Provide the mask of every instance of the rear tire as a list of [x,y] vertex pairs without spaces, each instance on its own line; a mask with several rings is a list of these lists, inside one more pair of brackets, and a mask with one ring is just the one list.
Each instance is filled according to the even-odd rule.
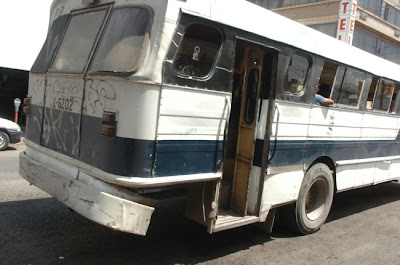
[[298,232],[304,235],[313,233],[319,230],[326,220],[330,211],[333,199],[334,191],[334,183],[332,173],[328,166],[322,163],[319,163],[312,166],[306,173],[301,186],[298,199],[295,206],[295,219],[297,227],[296,226]]
[[0,131],[0,151],[6,150],[8,147],[10,141],[9,137],[6,132]]

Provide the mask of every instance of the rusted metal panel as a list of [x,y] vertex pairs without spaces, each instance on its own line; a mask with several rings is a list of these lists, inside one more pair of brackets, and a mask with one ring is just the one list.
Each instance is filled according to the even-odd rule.
[[45,191],[70,208],[87,218],[95,222],[113,229],[140,235],[146,235],[154,208],[121,198],[102,191],[97,190],[94,186],[84,183],[77,179],[66,176],[61,173],[44,166],[30,158],[24,153],[20,153],[20,174],[30,183]]

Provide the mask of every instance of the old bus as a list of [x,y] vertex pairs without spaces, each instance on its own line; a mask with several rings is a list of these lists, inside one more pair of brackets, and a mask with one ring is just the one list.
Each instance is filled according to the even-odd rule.
[[[399,113],[400,66],[369,54],[243,0],[55,0],[52,5],[48,36],[30,72],[29,91],[24,108],[28,121],[25,141],[26,151],[20,155],[20,174],[27,180],[88,219],[116,230],[145,235],[158,201],[179,195],[185,198],[185,216],[205,226],[210,233],[258,222],[265,230],[270,231],[274,222],[276,209],[283,208],[284,216],[301,235],[316,232],[326,220],[335,193],[400,178]],[[324,83],[324,90],[317,92],[333,99],[335,103],[329,107],[315,104],[316,87]]]

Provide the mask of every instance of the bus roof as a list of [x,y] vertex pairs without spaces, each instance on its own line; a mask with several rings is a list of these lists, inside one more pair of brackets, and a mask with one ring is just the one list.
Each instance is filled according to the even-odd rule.
[[[136,3],[142,5],[151,5],[157,15],[166,12],[165,18],[170,22],[178,23],[179,16],[180,11],[217,22],[267,38],[271,40],[289,45],[304,51],[366,71],[375,75],[391,79],[400,82],[400,65],[371,54],[334,38],[261,7],[244,0],[168,0],[168,5],[160,5],[161,0],[133,0],[132,3]],[[54,0],[52,7],[52,15],[56,14],[56,9],[62,5],[67,10],[71,10],[84,7],[81,0],[70,1],[62,0]],[[112,1],[117,5],[125,5],[130,1],[122,0]],[[96,3],[101,4],[111,3],[110,0],[97,0]],[[172,37],[173,32],[163,32]]]
[[[209,0],[207,1],[187,0],[183,12],[203,17],[271,39],[300,49],[356,68],[361,69],[376,75],[399,81],[400,65],[371,54],[327,35],[256,5],[244,0]],[[207,9],[204,5],[208,5]]]

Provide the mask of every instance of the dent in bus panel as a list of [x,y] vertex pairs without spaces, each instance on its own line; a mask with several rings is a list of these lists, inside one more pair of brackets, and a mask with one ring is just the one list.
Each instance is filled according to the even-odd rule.
[[124,8],[116,9],[112,14],[97,52],[90,70],[92,72],[132,72],[136,70],[140,64],[146,47],[148,43],[149,35],[148,31],[151,24],[151,13],[148,9],[134,7],[136,8]]
[[100,31],[101,26],[103,23],[107,10],[103,9],[88,13],[79,13],[72,16],[63,39],[60,47],[49,71],[62,72],[75,72],[79,73],[83,72]]
[[183,76],[204,78],[209,75],[211,71],[222,43],[222,35],[220,31],[215,28],[197,23],[189,25],[182,40],[174,61],[174,69],[176,73]]

